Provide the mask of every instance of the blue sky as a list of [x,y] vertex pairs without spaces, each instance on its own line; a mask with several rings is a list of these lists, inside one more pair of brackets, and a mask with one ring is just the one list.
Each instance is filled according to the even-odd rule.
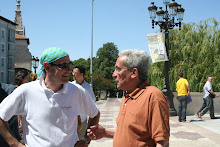
[[[70,55],[70,60],[76,60],[80,58],[88,59],[91,55],[91,16],[92,0],[21,0],[21,6],[23,26],[26,28],[26,35],[30,40],[29,49],[32,55],[40,57],[42,52],[47,48],[52,47],[59,47],[67,51]],[[93,56],[95,56],[98,49],[104,44],[108,42],[112,42],[118,47],[119,51],[126,49],[136,48],[144,50],[149,53],[146,35],[150,33],[154,33],[159,30],[159,26],[155,26],[155,29],[152,29],[151,22],[149,15],[148,8],[153,0],[152,1],[146,0],[94,0],[93,25]],[[201,20],[214,17],[220,22],[220,0],[176,0],[177,3],[182,4],[182,6],[185,10],[183,22],[187,23],[192,22],[198,23]],[[14,21],[17,0],[1,0],[0,5],[0,15],[10,20]],[[156,7],[164,7],[163,0],[154,0]]]

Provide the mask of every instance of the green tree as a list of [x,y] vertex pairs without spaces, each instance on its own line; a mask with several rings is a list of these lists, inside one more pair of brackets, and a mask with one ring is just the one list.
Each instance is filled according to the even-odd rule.
[[98,74],[94,74],[93,79],[93,86],[94,92],[98,97],[98,91],[102,89],[105,89],[111,92],[114,91],[115,87],[115,85],[113,81],[109,79],[103,78],[102,75]]
[[[181,30],[174,29],[170,30],[169,39],[169,58],[170,70],[169,74],[171,91],[175,91],[176,86],[176,82],[178,79],[178,73],[183,72],[185,77],[188,79],[191,89],[191,91],[200,92],[202,91],[205,79],[207,81],[208,76],[212,76],[214,80],[213,83],[213,87],[215,91],[220,91],[220,77],[219,79],[220,73],[220,36],[219,23],[213,17],[204,21],[200,21],[198,24],[190,23],[184,24]],[[162,88],[163,83],[161,81],[162,78],[164,82],[164,69],[162,61],[161,63],[153,64],[150,70],[149,77],[152,84]]]
[[119,53],[117,46],[113,43],[107,43],[102,45],[104,46],[98,49],[96,56],[97,60],[97,61],[95,73],[102,75],[103,78],[109,79],[113,79],[112,76],[112,74],[114,70],[114,66],[116,61],[118,57],[118,51]]
[[[114,70],[114,66],[117,58],[118,58],[118,50],[115,44],[113,43],[105,43],[97,52],[97,57],[93,57],[93,89],[96,96],[97,96],[99,90],[102,89],[106,89],[110,92],[112,93],[112,92],[116,91],[116,86],[114,80],[113,82],[112,74]],[[76,65],[83,65],[86,69],[86,74],[84,77],[87,82],[90,82],[91,80],[90,65],[90,58],[86,60],[82,58],[73,61],[73,67]],[[73,77],[71,73],[70,76],[69,80],[72,81],[73,79]]]

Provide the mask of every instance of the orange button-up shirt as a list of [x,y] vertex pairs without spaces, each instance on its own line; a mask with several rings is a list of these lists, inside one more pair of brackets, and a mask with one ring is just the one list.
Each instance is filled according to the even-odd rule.
[[156,142],[165,140],[169,141],[170,132],[169,121],[169,105],[167,99],[159,89],[153,86],[147,86],[149,85],[146,80],[142,85],[130,94],[127,94],[123,99],[121,105],[119,114],[116,120],[117,126],[116,132],[113,139],[113,147],[143,147],[150,146],[148,147],[156,146]]

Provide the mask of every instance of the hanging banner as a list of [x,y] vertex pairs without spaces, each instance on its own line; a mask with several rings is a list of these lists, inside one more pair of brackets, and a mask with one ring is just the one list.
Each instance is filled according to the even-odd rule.
[[162,33],[157,33],[153,34],[147,34],[147,36],[148,44],[151,56],[152,62],[153,63],[159,62],[168,61],[166,50],[164,38]]

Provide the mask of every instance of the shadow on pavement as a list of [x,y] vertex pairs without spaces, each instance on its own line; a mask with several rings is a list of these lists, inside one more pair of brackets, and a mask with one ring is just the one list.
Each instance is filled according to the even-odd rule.
[[201,122],[205,120],[203,120],[190,120],[190,122]]

